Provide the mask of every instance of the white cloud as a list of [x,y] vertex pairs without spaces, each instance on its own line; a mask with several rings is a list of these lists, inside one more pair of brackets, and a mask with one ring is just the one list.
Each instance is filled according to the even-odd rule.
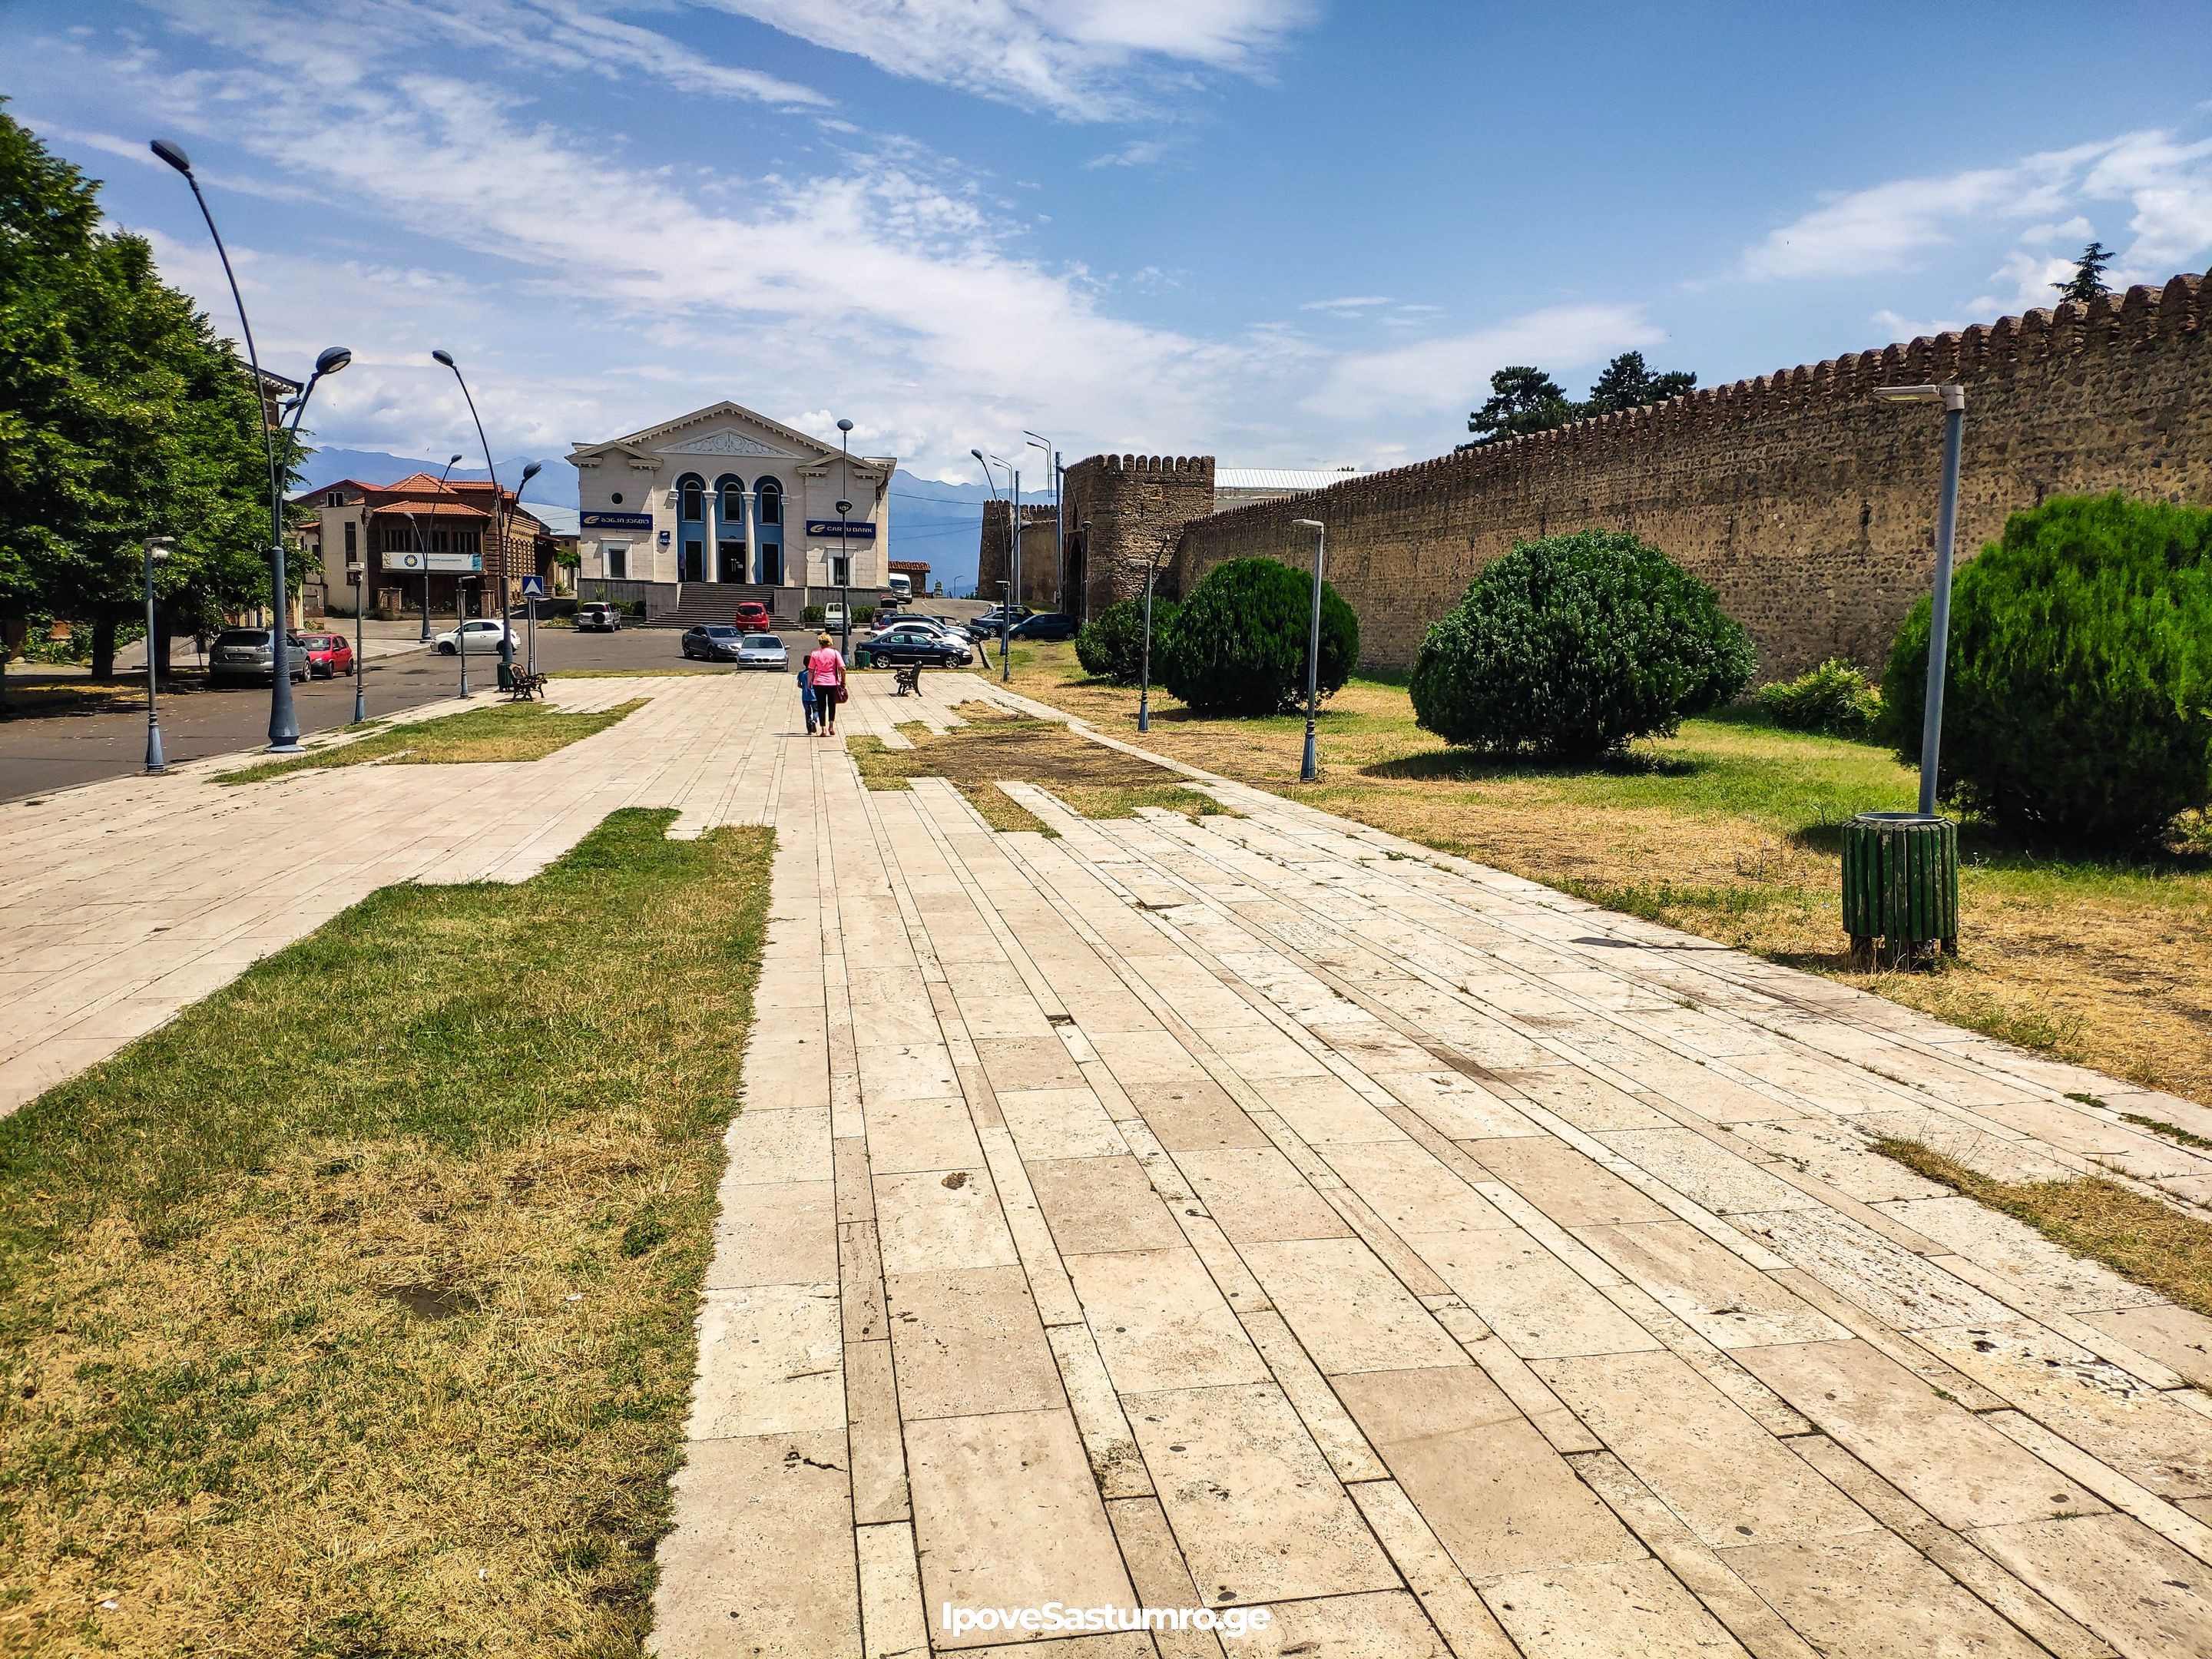
[[1640,306],[1582,304],[1550,307],[1508,320],[1493,328],[1454,336],[1434,337],[1382,351],[1345,356],[1335,362],[1319,391],[1304,401],[1307,410],[1355,420],[1368,419],[1395,409],[1425,413],[1475,406],[1493,371],[1515,362],[1535,362],[1557,370],[1598,362],[1617,351],[1658,343],[1665,336],[1647,320]]
[[[1822,206],[1770,234],[1744,255],[1743,273],[1760,278],[1848,276],[1909,269],[1920,256],[1987,231],[1992,222],[2027,222],[2016,235],[2023,248],[2045,248],[2061,237],[2085,242],[2095,233],[2090,210],[2107,203],[2124,209],[2133,240],[2124,246],[2110,276],[2117,283],[2162,279],[2212,251],[2212,139],[2186,143],[2167,131],[2149,131],[2027,156],[2006,166],[1886,183],[1833,197]],[[2025,304],[2048,304],[2051,258],[2021,252],[2010,256],[1995,275],[2018,283]]]
[[1298,308],[1302,311],[1352,316],[1364,311],[1392,303],[1389,296],[1376,295],[1355,295],[1314,301],[1303,303]]
[[1886,307],[1873,313],[1869,320],[1891,341],[1906,342],[1924,335],[1931,337],[1960,330],[1964,325],[1961,322],[1951,319],[1917,321]]
[[722,9],[757,20],[820,46],[865,58],[884,71],[1083,120],[1126,118],[1144,109],[1149,91],[1200,69],[1256,74],[1288,36],[1305,27],[1316,15],[1316,0],[703,0]]
[[1087,170],[1111,167],[1140,167],[1155,165],[1171,152],[1173,146],[1165,140],[1145,139],[1132,142],[1116,149],[1092,157],[1083,164]]

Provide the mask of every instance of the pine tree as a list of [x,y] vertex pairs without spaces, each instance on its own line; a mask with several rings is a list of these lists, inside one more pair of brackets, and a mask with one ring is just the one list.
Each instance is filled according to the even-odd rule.
[[1577,418],[1578,408],[1549,375],[1532,365],[1502,368],[1491,377],[1492,397],[1468,418],[1468,429],[1477,434],[1477,443],[1547,430]]
[[2059,294],[2062,301],[2078,301],[2085,304],[2111,291],[2104,279],[2104,271],[2114,256],[2100,241],[2093,240],[2084,250],[2071,276],[2066,282],[2051,284]]
[[1589,416],[1616,412],[1667,400],[1695,389],[1696,374],[1687,371],[1650,372],[1639,351],[1630,350],[1618,355],[1593,384],[1588,402],[1580,406],[1579,414]]

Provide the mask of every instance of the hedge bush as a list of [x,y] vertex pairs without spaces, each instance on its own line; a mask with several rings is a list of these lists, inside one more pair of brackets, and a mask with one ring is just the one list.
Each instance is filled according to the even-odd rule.
[[1705,711],[1741,693],[1756,662],[1744,628],[1723,612],[1711,589],[1632,534],[1586,531],[1518,544],[1474,579],[1455,608],[1431,627],[1417,656],[1409,689],[1419,723],[1451,743],[1496,752],[1586,761],[1620,748],[1636,737],[1672,732],[1683,716]]
[[[2009,520],[2002,538],[1954,576],[1938,780],[1944,799],[2023,832],[2087,848],[2124,848],[2154,840],[2176,813],[2205,805],[2212,788],[2212,510],[2130,501],[2118,493],[2098,498],[2056,498]],[[1895,641],[1885,681],[1885,731],[1908,762],[1920,759],[1930,604],[1923,598]]]
[[1848,737],[1865,736],[1874,729],[1881,711],[1881,699],[1859,668],[1839,659],[1831,659],[1794,679],[1767,684],[1754,691],[1754,702],[1774,724],[1784,728]]
[[[1144,601],[1139,599],[1116,601],[1079,629],[1075,642],[1077,656],[1086,673],[1121,684],[1135,684],[1140,678],[1144,636]],[[1152,657],[1156,672],[1163,666],[1163,641],[1171,630],[1179,605],[1155,593],[1152,603]]]
[[[1268,715],[1303,707],[1313,599],[1312,575],[1269,557],[1234,560],[1215,568],[1182,599],[1171,629],[1155,641],[1154,672],[1174,695],[1196,712]],[[1322,585],[1318,681],[1322,696],[1332,695],[1345,684],[1358,662],[1358,624],[1350,607],[1325,580]]]

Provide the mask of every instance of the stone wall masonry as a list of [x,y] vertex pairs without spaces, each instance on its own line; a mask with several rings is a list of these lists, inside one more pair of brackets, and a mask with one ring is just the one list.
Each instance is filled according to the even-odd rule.
[[1164,582],[1184,526],[1212,513],[1215,459],[1209,456],[1142,456],[1125,454],[1091,456],[1066,468],[1063,486],[1070,549],[1067,582],[1069,604],[1081,604],[1084,617],[1094,616],[1116,600],[1142,593],[1148,563],[1157,568]]
[[1182,592],[1218,563],[1244,556],[1308,559],[1311,544],[1289,520],[1317,518],[1328,527],[1328,578],[1359,615],[1366,666],[1408,668],[1429,624],[1455,604],[1474,574],[1518,541],[1593,526],[1635,532],[1710,582],[1759,645],[1761,678],[1788,677],[1835,654],[1880,669],[1899,623],[1930,584],[1941,441],[1940,410],[1875,401],[1875,386],[1959,380],[1967,387],[1958,551],[1962,561],[1998,536],[2008,516],[2054,495],[2121,490],[2140,498],[2212,504],[2212,284],[2183,275],[2163,286],[2060,307],[1698,392],[1683,398],[1186,522],[1177,529],[1174,576]]
[[[985,501],[979,541],[977,596],[995,604],[1002,596],[999,584],[1007,580],[1012,503],[1001,498]],[[1022,579],[1024,594],[1035,592],[1039,546],[1043,550],[1048,594],[1051,585],[1052,509],[1049,504],[1023,503]],[[1042,544],[1038,539],[1040,523],[1045,526]],[[1036,600],[1025,598],[1017,602],[1035,605]]]

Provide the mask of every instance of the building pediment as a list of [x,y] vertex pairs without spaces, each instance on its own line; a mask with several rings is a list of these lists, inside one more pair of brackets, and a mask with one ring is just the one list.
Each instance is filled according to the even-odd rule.
[[790,459],[795,458],[789,450],[780,448],[751,436],[732,430],[726,429],[702,434],[662,446],[660,453],[669,454],[758,457]]

